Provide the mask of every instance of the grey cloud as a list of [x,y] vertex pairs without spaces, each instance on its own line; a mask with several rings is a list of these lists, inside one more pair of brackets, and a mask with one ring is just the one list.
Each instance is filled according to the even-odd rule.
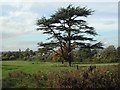
[[103,24],[108,25],[112,25],[117,23],[114,21],[107,21]]
[[16,34],[6,33],[2,33],[2,39],[6,39],[11,38],[17,36]]

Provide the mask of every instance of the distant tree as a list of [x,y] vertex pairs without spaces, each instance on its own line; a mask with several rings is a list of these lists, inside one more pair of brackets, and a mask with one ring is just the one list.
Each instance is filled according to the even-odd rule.
[[[48,57],[49,58],[50,53],[51,55],[51,48],[54,46],[51,45],[43,44],[43,42],[41,42],[39,43],[40,47],[41,45],[43,46],[38,48],[38,53],[39,53],[41,57],[39,57],[43,60],[41,61],[45,61]],[[52,42],[52,41],[51,40],[51,42]]]
[[21,56],[20,55],[18,51],[14,52],[13,51],[13,55],[15,59],[17,59]]
[[21,49],[19,49],[19,52],[21,52]]
[[9,59],[11,55],[12,57],[12,52],[9,51],[6,56],[7,56]]
[[[97,42],[96,44],[89,43],[84,41],[97,41],[93,39],[94,38],[86,35],[89,35],[96,36],[97,34],[94,29],[93,27],[89,26],[88,25],[86,21],[85,21],[83,17],[88,17],[88,16],[93,14],[94,11],[90,9],[87,9],[87,7],[75,7],[71,5],[70,5],[66,8],[61,8],[54,14],[49,17],[51,18],[46,18],[44,17],[40,19],[37,20],[37,25],[40,26],[36,29],[38,30],[42,30],[43,32],[43,34],[47,34],[51,36],[51,37],[47,39],[50,39],[54,41],[52,42],[45,43],[41,44],[38,45],[42,46],[47,46],[51,45],[55,47],[50,49],[54,50],[53,51],[57,53],[55,50],[55,48],[61,48],[61,54],[59,54],[63,59],[69,62],[69,66],[71,66],[71,62],[73,61],[72,52],[75,48],[76,45],[76,47],[80,46],[82,48],[103,48],[101,42]],[[63,52],[63,48],[61,47],[66,47],[67,55],[66,57]]]
[[30,56],[33,56],[34,54],[33,50],[30,50],[29,52]]
[[43,48],[38,48],[38,53],[41,55],[45,52]]
[[79,53],[80,61],[82,62],[83,60],[87,60],[86,59],[91,57],[91,49],[89,48],[80,48]]
[[120,46],[118,46],[117,50],[117,54],[119,62],[120,62]]
[[23,57],[23,51],[22,53],[21,49],[19,49],[19,58],[22,59]]
[[[40,53],[42,55],[48,52],[48,48],[51,48],[46,45],[43,45],[43,46],[38,48],[38,53]],[[40,42],[39,45],[42,45],[44,43],[42,42]]]
[[2,60],[9,60],[9,57],[7,56],[7,52],[2,52]]
[[27,48],[24,53],[24,57],[25,59],[29,59],[30,55],[29,53],[30,49],[28,48]]
[[117,49],[119,56],[120,54],[120,45]]
[[117,52],[116,48],[112,45],[109,46],[103,50],[102,49],[101,54],[100,52],[98,58],[100,62],[104,63],[117,62],[118,61],[117,56]]

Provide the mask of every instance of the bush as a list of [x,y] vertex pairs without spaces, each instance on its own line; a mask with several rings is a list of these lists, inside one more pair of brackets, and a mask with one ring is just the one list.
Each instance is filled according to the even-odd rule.
[[3,88],[10,88],[14,87],[21,88],[117,88],[115,89],[120,88],[119,84],[120,82],[118,71],[118,67],[115,65],[112,66],[96,67],[91,71],[89,69],[90,67],[83,71],[83,72],[79,70],[73,70],[75,71],[69,70],[64,70],[53,72],[55,73],[51,72],[46,73],[44,72],[39,72],[35,74],[29,74],[21,71],[13,72],[9,73],[9,77],[5,79],[3,79]]

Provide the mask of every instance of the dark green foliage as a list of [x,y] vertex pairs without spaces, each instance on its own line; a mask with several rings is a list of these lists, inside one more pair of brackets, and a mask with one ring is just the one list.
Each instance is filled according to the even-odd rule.
[[120,63],[120,45],[117,49],[117,52],[118,60]]
[[[109,63],[120,62],[119,47],[117,49],[112,45],[105,48],[106,49],[101,50],[94,48],[96,49],[84,48],[78,48],[76,49],[72,52],[73,56],[74,62],[83,63]],[[47,62],[52,62],[51,60],[51,56],[49,55],[53,52],[51,51],[49,51],[47,47],[43,47],[45,48],[39,48],[38,51],[31,51],[33,50],[25,51],[19,51],[9,52],[11,51],[7,52],[2,52],[2,60],[23,60],[38,61],[44,62],[49,61]],[[61,57],[60,62],[64,59],[62,58]]]
[[22,60],[21,59],[25,60],[29,60],[32,59],[33,56],[36,56],[36,52],[35,52],[31,50],[30,51],[28,47],[25,51],[21,51],[19,48],[19,51],[12,51],[6,52],[2,52],[2,60],[20,60],[18,59]]
[[[73,51],[74,64],[75,62],[82,63],[109,63],[120,62],[119,47],[117,49],[112,45],[113,46],[108,46],[108,47],[102,50],[97,49],[81,48],[78,49]],[[39,48],[38,51],[34,51],[30,50],[27,52],[29,54],[27,55],[26,56],[26,51],[21,51],[17,52],[19,51],[9,52],[11,51],[7,52],[2,52],[2,60],[27,60],[36,61],[47,62],[45,61],[51,62],[50,52],[51,53],[53,53],[49,51],[45,48]],[[60,63],[62,59],[63,61],[63,58],[61,58],[60,61]]]
[[120,59],[118,54],[118,50],[112,45],[109,46],[101,51],[97,54],[95,55],[93,59],[94,59],[94,62],[103,63],[110,63],[119,62]]
[[98,49],[94,49],[84,48],[79,48],[79,50],[76,50],[74,53],[74,57],[75,61],[74,59],[75,62],[86,63],[111,63],[120,62],[120,60],[118,52],[118,47],[117,49],[112,45],[111,45],[107,47],[102,50]]
[[[51,42],[40,44],[38,45],[46,47],[44,46],[48,45],[47,46],[51,45],[55,47],[50,48],[55,52],[54,49],[57,47],[61,49],[61,51],[62,55],[58,54],[65,60],[68,61],[70,66],[71,66],[71,62],[73,61],[72,56],[72,52],[75,48],[79,46],[83,48],[103,48],[101,42],[99,42],[95,44],[87,43],[83,41],[97,41],[90,37],[89,38],[88,34],[94,36],[98,35],[97,34],[94,29],[93,27],[89,26],[88,25],[86,21],[79,17],[88,17],[88,16],[93,14],[94,11],[85,7],[75,7],[71,5],[69,5],[69,6],[65,8],[61,8],[48,18],[42,17],[44,18],[39,19],[36,24],[40,27],[36,29],[38,30],[42,30],[43,32],[43,34],[47,34],[51,35],[49,39],[55,40],[53,41],[55,42]],[[63,47],[66,47],[67,55],[66,57],[63,52]]]
[[19,58],[19,52],[12,52],[8,51],[10,52],[2,52],[2,60],[13,60],[17,58]]

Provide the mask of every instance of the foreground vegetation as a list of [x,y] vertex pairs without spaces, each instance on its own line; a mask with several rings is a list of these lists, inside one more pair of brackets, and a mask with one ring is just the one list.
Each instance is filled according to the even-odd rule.
[[[67,65],[63,65],[60,63],[56,63],[44,62],[46,63],[34,62],[35,63],[28,61],[4,61],[2,62],[3,76],[3,88],[119,88],[119,83],[120,83],[118,71],[118,65],[120,68],[120,65],[117,63],[105,64],[78,64],[79,67],[77,71],[76,64],[72,65],[72,67],[68,67]],[[89,69],[89,66],[95,66],[97,67],[92,70]]]

